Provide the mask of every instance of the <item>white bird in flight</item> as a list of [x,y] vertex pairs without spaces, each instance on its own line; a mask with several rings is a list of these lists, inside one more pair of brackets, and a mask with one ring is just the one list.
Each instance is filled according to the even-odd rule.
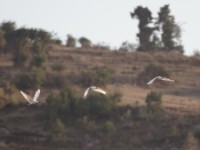
[[84,98],[86,98],[86,97],[90,91],[93,91],[98,92],[104,94],[106,94],[106,91],[105,91],[100,88],[95,86],[90,86],[92,87],[88,87],[85,91],[84,94]]
[[38,98],[40,94],[40,89],[38,89],[35,93],[34,97],[32,98],[22,91],[20,91],[20,92],[28,102],[30,104],[28,105],[34,104],[39,102]]
[[147,83],[147,85],[153,84],[152,83],[156,80],[161,80],[165,81],[174,82],[174,80],[169,79],[165,77],[158,76],[154,78]]

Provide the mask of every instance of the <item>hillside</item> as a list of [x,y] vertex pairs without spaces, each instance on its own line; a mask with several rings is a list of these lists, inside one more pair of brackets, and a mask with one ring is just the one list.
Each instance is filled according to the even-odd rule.
[[[50,57],[51,63],[55,63],[57,61],[64,62],[67,66],[68,70],[75,72],[78,70],[89,70],[96,66],[103,66],[111,68],[114,70],[113,80],[113,84],[107,85],[106,89],[110,90],[112,92],[115,90],[119,90],[123,95],[121,103],[125,104],[133,104],[136,100],[140,103],[144,103],[144,100],[148,92],[152,90],[158,90],[164,93],[164,97],[163,98],[164,102],[167,106],[180,105],[179,107],[184,107],[188,109],[193,111],[199,109],[198,101],[200,96],[200,79],[198,76],[200,73],[200,58],[196,57],[188,57],[184,56],[174,53],[155,53],[151,54],[138,52],[133,53],[127,52],[112,51],[91,49],[90,50],[84,49],[75,49],[62,48],[55,50],[50,51]],[[137,76],[140,72],[144,70],[145,66],[152,63],[157,63],[170,72],[170,77],[175,80],[175,84],[168,84],[168,86],[159,88],[154,87],[146,87],[148,86],[141,87],[136,84]],[[194,108],[190,109],[190,106],[192,107]]]
[[[199,115],[200,111],[200,104],[199,100],[200,94],[200,57],[188,57],[173,53],[165,53],[157,52],[151,53],[112,51],[106,49],[78,48],[67,48],[63,46],[51,45],[47,48],[48,52],[48,56],[43,69],[45,72],[46,83],[41,86],[41,103],[34,106],[27,106],[25,101],[19,93],[17,97],[20,101],[19,105],[10,105],[3,107],[0,111],[0,149],[10,150],[35,149],[39,150],[62,149],[105,149],[130,149],[151,150],[156,149],[160,150],[171,149],[187,149],[198,146],[200,140],[199,135],[200,132],[198,124],[200,123]],[[58,93],[62,88],[63,84],[68,84],[73,86],[77,92],[75,95],[81,96],[87,87],[88,82],[82,84],[79,79],[85,72],[94,70],[95,67],[109,68],[112,72],[109,82],[101,85],[96,81],[92,79],[92,84],[99,86],[106,90],[111,95],[118,92],[121,95],[120,100],[117,104],[118,108],[113,111],[110,115],[104,117],[100,115],[96,118],[85,116],[76,120],[69,114],[65,114],[66,117],[60,117],[64,122],[67,132],[61,135],[56,136],[53,140],[49,137],[48,133],[44,128],[47,117],[45,101],[49,94],[54,93]],[[173,83],[166,83],[149,86],[138,84],[138,80],[144,80],[137,77],[150,64],[157,64],[167,70],[170,74],[170,78],[176,81]],[[17,68],[13,66],[10,55],[0,57],[0,66],[3,76],[1,79],[7,81],[14,78],[16,74],[28,71],[28,68]],[[145,110],[146,105],[145,100],[147,96],[152,91],[162,92],[162,104],[163,112],[154,115],[148,114]],[[51,87],[52,83],[52,74],[59,78],[61,76],[58,87]],[[100,130],[104,129],[105,123],[111,120],[115,127],[110,127],[106,134]],[[64,69],[55,73],[51,69],[54,64],[65,65]],[[35,89],[31,89],[27,91],[33,94]],[[148,81],[145,77],[144,84]],[[79,124],[80,120],[85,123]],[[88,77],[92,78],[93,74]]]

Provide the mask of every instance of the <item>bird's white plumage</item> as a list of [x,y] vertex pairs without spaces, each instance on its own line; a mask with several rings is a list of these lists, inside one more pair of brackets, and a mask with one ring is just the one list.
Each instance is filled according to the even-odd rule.
[[85,90],[84,94],[84,98],[86,98],[86,97],[90,91],[93,91],[98,92],[103,94],[107,94],[105,93],[107,92],[98,87],[92,86],[90,87],[89,87]]
[[32,98],[28,95],[22,91],[20,91],[20,92],[28,102],[30,104],[38,103],[38,101],[39,103],[38,98],[40,94],[40,89],[38,89],[35,93],[34,98]]
[[84,93],[84,97],[85,99],[90,89],[90,87],[86,89]]
[[35,101],[38,101],[38,98],[40,94],[40,89],[38,89],[35,93],[33,100],[33,101],[37,102]]
[[29,103],[33,102],[32,101],[32,98],[22,91],[20,91],[20,92]]
[[165,81],[174,82],[174,80],[169,79],[165,77],[158,76],[154,78],[148,82],[147,81],[147,85],[151,85],[155,80],[161,80]]
[[94,89],[94,91],[104,94],[106,94],[106,91],[103,90],[99,88],[95,88],[97,89]]

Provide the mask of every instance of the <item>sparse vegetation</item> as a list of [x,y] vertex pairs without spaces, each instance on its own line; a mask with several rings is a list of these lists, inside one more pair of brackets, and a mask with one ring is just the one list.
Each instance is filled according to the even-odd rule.
[[83,71],[80,75],[80,82],[83,86],[98,85],[105,85],[111,83],[111,76],[113,72],[114,71],[110,68],[106,67],[95,67],[90,71]]
[[40,69],[35,69],[29,72],[21,73],[20,73],[15,80],[15,83],[16,87],[22,90],[23,89],[34,89],[38,88],[43,84],[44,80],[44,72]]
[[[0,89],[0,148],[7,150],[24,149],[50,150],[61,149],[93,149],[97,150],[106,149],[139,149],[151,150],[156,149],[160,150],[169,149],[199,149],[199,125],[200,121],[199,116],[199,100],[198,102],[200,81],[198,77],[200,73],[198,62],[200,61],[199,57],[186,57],[178,54],[157,52],[153,53],[143,53],[139,52],[131,53],[127,51],[104,51],[94,47],[84,48],[69,47],[58,45],[50,39],[49,34],[41,30],[27,29],[16,29],[15,24],[11,23],[2,24],[3,36],[6,42],[1,48],[7,57],[1,57],[0,70],[1,74],[0,81],[1,88]],[[164,86],[160,85],[159,92],[157,86],[146,87],[146,82],[158,75],[169,77],[171,75],[174,77],[178,76],[176,84],[173,84],[173,89],[168,86]],[[34,93],[36,88],[41,88],[40,103],[35,105],[27,106],[24,98],[20,95],[19,90],[25,90],[29,93]],[[94,92],[89,94],[86,100],[82,98],[85,88],[92,85],[101,86],[106,90],[108,94],[104,95]],[[16,68],[12,60],[15,48],[19,50],[18,52],[25,52],[28,59],[21,61]],[[13,33],[20,36],[18,43],[13,43]],[[142,86],[138,87],[137,82]],[[49,44],[49,48],[45,47]],[[17,45],[21,42],[22,45]],[[152,63],[154,60],[156,64]]]
[[153,105],[155,105],[152,103],[156,103],[156,105],[161,105],[162,103],[162,94],[154,91],[153,91],[149,93],[146,98],[146,103],[148,106]]
[[147,95],[147,96],[145,101],[147,105],[147,109],[149,113],[156,114],[154,113],[160,114],[158,113],[162,112],[162,94],[158,92],[154,91],[153,91],[151,92]]

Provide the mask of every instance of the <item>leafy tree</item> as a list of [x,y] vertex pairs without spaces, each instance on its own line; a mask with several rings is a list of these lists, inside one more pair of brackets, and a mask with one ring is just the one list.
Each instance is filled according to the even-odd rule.
[[16,29],[16,25],[15,22],[7,21],[9,22],[3,22],[1,25],[1,27],[4,32],[9,33],[15,30]]
[[[6,47],[6,51],[9,51],[13,53],[13,60],[15,64],[19,66],[24,65],[28,62],[29,58],[33,56],[33,60],[32,60],[31,64],[37,66],[41,66],[45,59],[45,48],[47,44],[51,39],[51,34],[48,32],[44,30],[40,29],[32,29],[22,28],[16,29],[12,26],[14,26],[12,23],[2,24],[2,29],[4,29],[6,33],[5,34],[5,38],[7,43]],[[32,50],[32,54],[31,56],[31,51],[29,50]]]
[[169,5],[164,5],[164,6],[160,8],[160,10],[158,14],[159,17],[158,18],[157,24],[161,26],[162,30],[162,41],[164,50],[168,51],[177,50],[183,53],[183,47],[180,43],[181,31],[180,27],[175,23],[175,18],[170,13]]
[[67,42],[66,46],[69,47],[75,47],[76,45],[76,39],[71,35],[69,34],[67,35],[68,39],[67,37]]
[[133,18],[137,18],[139,21],[139,26],[138,24],[139,30],[139,34],[138,32],[137,36],[139,39],[139,44],[138,50],[142,51],[146,51],[155,47],[155,44],[153,40],[151,40],[151,36],[152,36],[154,31],[159,29],[157,26],[153,27],[151,27],[147,26],[151,23],[152,23],[152,19],[153,19],[151,11],[147,8],[145,7],[139,6],[132,12],[131,13],[131,17]]
[[86,48],[91,47],[91,41],[85,37],[81,37],[79,40],[79,44],[80,43],[82,48]]
[[31,43],[29,39],[28,38],[28,30],[24,28],[19,28],[21,29],[18,29],[14,31],[7,34],[7,39],[9,44],[9,48],[13,49],[11,50],[13,54],[13,60],[15,65],[17,66],[21,66],[26,64],[29,59],[28,59],[30,55],[30,52],[28,51],[31,45]]
[[51,40],[52,36],[50,33],[42,29],[34,29],[30,28],[32,29],[27,29],[28,33],[28,38],[33,42],[38,42],[39,41],[43,43],[47,43]]

